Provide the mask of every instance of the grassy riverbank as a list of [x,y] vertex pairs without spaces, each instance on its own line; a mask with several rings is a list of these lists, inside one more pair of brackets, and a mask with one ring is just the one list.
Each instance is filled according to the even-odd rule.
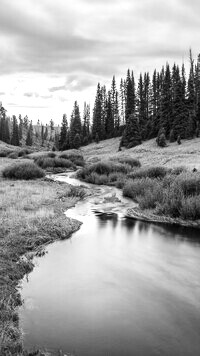
[[4,179],[2,176],[3,169],[12,163],[9,158],[0,158],[0,264],[0,307],[1,311],[0,322],[0,355],[4,356],[11,355],[24,355],[20,330],[17,310],[21,303],[20,290],[18,287],[19,283],[23,276],[31,271],[33,267],[32,258],[35,254],[42,255],[44,246],[52,242],[57,239],[63,239],[67,238],[81,226],[79,222],[68,218],[64,215],[64,211],[76,204],[77,200],[83,197],[83,193],[79,194],[71,189],[69,185],[64,184],[47,180],[45,178],[34,180],[18,180]]
[[83,149],[88,164],[78,172],[78,177],[84,181],[99,185],[113,185],[123,190],[123,194],[138,203],[137,210],[131,209],[128,213],[129,216],[140,220],[173,223],[188,226],[200,227],[200,175],[199,171],[200,165],[200,140],[198,139],[183,142],[180,149],[177,145],[170,144],[164,149],[158,148],[153,140],[129,150],[124,150],[121,152],[116,152],[118,139],[111,139],[103,142],[94,146],[94,144],[89,147]]

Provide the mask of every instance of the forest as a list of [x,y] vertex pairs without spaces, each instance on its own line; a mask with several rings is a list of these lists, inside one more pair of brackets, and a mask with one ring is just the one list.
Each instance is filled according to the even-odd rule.
[[93,141],[97,142],[113,137],[122,136],[119,148],[120,151],[122,146],[129,148],[135,146],[146,140],[153,138],[157,138],[157,142],[159,146],[166,146],[166,140],[180,144],[182,139],[191,139],[199,136],[200,116],[200,55],[194,60],[190,49],[189,58],[190,66],[188,75],[187,76],[184,64],[180,67],[176,64],[171,68],[168,62],[159,72],[155,69],[151,78],[149,72],[141,73],[137,82],[136,82],[133,71],[128,68],[126,78],[120,80],[119,90],[117,87],[115,76],[113,76],[109,90],[105,86],[98,83],[92,116],[90,112],[90,105],[85,102],[82,118],[78,104],[76,100],[69,121],[64,113],[60,127],[55,126],[52,119],[48,125],[44,126],[38,121],[37,125],[33,125],[32,120],[31,123],[26,115],[23,119],[20,114],[18,119],[14,114],[11,118],[7,116],[5,108],[1,105],[0,112],[0,140],[16,146],[22,145],[32,146],[37,142],[38,145],[52,147],[59,150],[63,150],[74,148],[89,144]]

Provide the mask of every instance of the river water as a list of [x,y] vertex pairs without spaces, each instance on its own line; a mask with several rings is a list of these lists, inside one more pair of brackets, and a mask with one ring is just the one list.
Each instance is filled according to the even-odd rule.
[[[69,240],[57,242],[49,246],[44,257],[35,259],[36,266],[31,274],[22,283],[22,295],[24,302],[20,312],[20,319],[24,334],[24,343],[26,348],[38,347],[53,350],[61,349],[65,352],[78,356],[152,356],[160,355],[173,356],[200,356],[200,236],[197,230],[145,223],[124,218],[126,207],[130,205],[130,201],[121,197],[121,192],[112,188],[100,187],[97,191],[98,198],[94,195],[79,203],[73,208],[67,211],[66,215],[82,221],[82,226]],[[122,201],[114,204],[107,201],[113,192]],[[80,184],[77,180],[73,180],[68,177],[61,176],[57,179],[76,184]]]

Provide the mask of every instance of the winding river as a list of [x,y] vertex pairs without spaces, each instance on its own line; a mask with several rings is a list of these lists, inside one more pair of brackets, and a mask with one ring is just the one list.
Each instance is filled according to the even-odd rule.
[[[63,349],[64,353],[79,356],[152,356],[160,355],[173,356],[200,356],[200,233],[196,230],[145,223],[124,218],[126,209],[132,202],[122,197],[119,190],[109,187],[96,188],[96,194],[80,202],[66,213],[69,217],[75,218],[83,222],[82,226],[69,240],[57,242],[48,247],[46,256],[34,260],[36,266],[31,274],[22,283],[22,295],[24,302],[20,312],[21,325],[24,332],[24,343],[26,348],[38,347],[53,350]],[[76,185],[81,183],[75,179],[62,175],[55,178]],[[113,194],[116,199],[115,205],[110,198]]]

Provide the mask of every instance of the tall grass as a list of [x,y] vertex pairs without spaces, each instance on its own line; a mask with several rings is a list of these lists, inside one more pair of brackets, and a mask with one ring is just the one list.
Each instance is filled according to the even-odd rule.
[[124,163],[130,165],[132,167],[141,167],[141,164],[139,160],[131,157],[122,157],[118,159],[119,162],[123,164]]
[[84,161],[83,155],[78,151],[74,149],[74,150],[63,151],[59,156],[61,158],[67,159],[71,161],[77,166],[84,166],[85,162]]
[[2,173],[4,178],[15,179],[21,179],[28,180],[33,179],[40,178],[44,177],[45,174],[43,170],[35,164],[31,162],[19,162],[21,163],[17,163],[10,166],[5,167]]
[[70,160],[58,157],[54,157],[54,158],[46,156],[42,156],[40,157],[35,159],[35,163],[40,167],[44,169],[49,168],[59,168],[57,167],[66,168],[73,168],[74,170],[75,166],[74,165]]
[[156,167],[148,167],[140,168],[131,172],[128,176],[128,178],[135,179],[140,178],[138,179],[145,178],[164,178],[165,176],[170,170],[164,167],[158,166],[154,166]]
[[163,178],[137,178],[133,180],[129,179],[124,186],[123,190],[123,194],[133,199],[138,202],[141,209],[155,209],[155,213],[167,215],[174,218],[190,219],[193,220],[200,219],[200,173],[183,172],[176,176],[173,172],[170,173]]

